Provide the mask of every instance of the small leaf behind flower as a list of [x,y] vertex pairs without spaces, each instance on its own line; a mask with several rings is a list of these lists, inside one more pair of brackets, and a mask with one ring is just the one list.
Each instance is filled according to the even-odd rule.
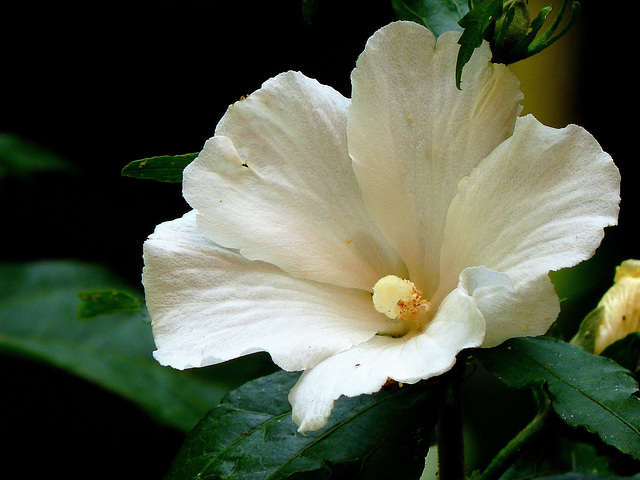
[[48,150],[40,147],[20,137],[6,133],[0,133],[0,180],[4,180],[7,177],[20,177],[24,178],[39,173],[62,171],[68,172],[73,170],[72,164]]
[[363,395],[353,398],[342,398],[337,401],[327,426],[318,431],[299,434],[291,416],[291,409],[287,397],[289,391],[300,377],[298,373],[278,372],[271,375],[252,381],[229,393],[191,432],[175,460],[166,480],[193,478],[211,479],[232,478],[239,480],[283,479],[302,472],[314,472],[314,478],[326,478],[333,474],[341,478],[364,479],[419,478],[424,466],[424,459],[429,446],[429,435],[435,426],[438,410],[439,389],[422,386],[396,386],[373,395]]
[[447,31],[461,31],[462,29],[458,24],[459,20],[468,12],[468,5],[467,0],[392,0],[392,6],[398,20],[410,20],[425,26],[430,29],[436,37]]
[[589,353],[594,353],[596,333],[601,322],[604,316],[604,307],[600,306],[590,312],[583,320],[580,325],[579,330],[569,343]]
[[460,20],[459,24],[464,30],[458,42],[461,46],[458,55],[456,67],[456,86],[461,89],[461,80],[463,68],[470,59],[475,49],[478,48],[486,37],[487,30],[499,19],[502,12],[502,8],[503,0],[479,0],[473,3],[473,8]]
[[123,290],[113,289],[99,289],[95,290],[86,290],[79,293],[78,296],[81,302],[77,309],[77,313],[80,320],[89,320],[101,315],[110,315],[120,313],[141,312],[142,308],[143,302],[131,293]]
[[545,337],[512,339],[495,348],[477,351],[477,355],[484,366],[506,384],[514,388],[535,387],[545,384],[555,412],[571,427],[583,427],[599,436],[602,441],[640,460],[640,400],[637,396],[638,386],[630,372],[608,358],[587,353],[565,342]]
[[198,152],[180,155],[170,156],[158,156],[134,161],[125,166],[121,173],[124,176],[140,179],[150,179],[162,182],[173,183],[178,183],[182,182],[184,168],[198,156]]

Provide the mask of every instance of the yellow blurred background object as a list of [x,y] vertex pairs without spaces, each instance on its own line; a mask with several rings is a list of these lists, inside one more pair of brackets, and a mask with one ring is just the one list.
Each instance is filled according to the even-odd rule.
[[[522,103],[524,110],[523,114],[531,113],[539,120],[546,125],[558,128],[563,127],[570,123],[580,123],[574,108],[576,100],[575,87],[577,80],[579,56],[580,52],[581,26],[579,20],[564,37],[540,53],[511,65],[511,69],[520,79],[525,97]],[[536,16],[541,9],[551,4],[550,0],[529,0],[529,6],[532,19]],[[555,18],[560,7],[561,2],[557,0],[553,2],[553,9],[543,28],[543,33]],[[566,20],[565,18],[556,33],[560,31]],[[566,11],[564,16],[568,17],[570,12]]]

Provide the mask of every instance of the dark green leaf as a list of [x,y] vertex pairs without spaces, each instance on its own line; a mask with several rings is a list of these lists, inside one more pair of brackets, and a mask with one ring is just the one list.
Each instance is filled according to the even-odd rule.
[[[154,345],[148,318],[143,319],[140,312],[121,313],[87,322],[79,322],[76,315],[78,292],[96,286],[127,290],[126,286],[102,267],[69,261],[0,265],[0,353],[20,353],[56,366],[102,386],[136,403],[160,422],[188,431],[231,389],[243,382],[260,374],[254,370],[252,377],[236,367],[226,375],[234,375],[233,383],[223,382],[213,375],[221,371],[216,367],[183,372],[159,365],[152,357]],[[223,372],[229,367],[221,366]]]
[[544,438],[528,447],[522,454],[505,472],[499,480],[517,480],[541,478],[547,475],[571,472],[582,475],[586,474],[612,476],[616,473],[611,464],[611,459],[600,454],[595,446],[585,442],[572,440],[566,436],[558,429],[552,429]]
[[392,5],[396,16],[398,20],[410,20],[425,26],[431,30],[437,37],[446,31],[461,31],[462,29],[458,23],[463,16],[468,12],[468,7],[467,0],[392,0]]
[[[595,474],[569,473],[559,474],[534,477],[538,480],[640,480],[640,474],[631,476],[615,476]],[[523,478],[529,478],[528,476]]]
[[464,30],[459,40],[460,48],[458,55],[456,67],[456,86],[461,89],[461,80],[463,67],[470,59],[475,49],[479,47],[485,38],[489,37],[490,29],[500,17],[502,13],[502,0],[480,0],[473,3],[473,8],[460,20],[459,24]]
[[123,176],[141,179],[150,179],[162,182],[173,183],[179,183],[182,181],[184,168],[198,156],[198,152],[189,154],[170,156],[158,156],[134,161],[125,166],[121,172]]
[[302,12],[304,21],[308,23],[308,24],[312,24],[314,18],[318,8],[320,0],[302,0]]
[[623,367],[633,372],[636,372],[640,366],[640,332],[634,332],[613,343],[604,349],[601,353],[602,356],[605,356],[614,360]]
[[130,292],[124,290],[114,289],[96,289],[92,290],[87,290],[79,293],[78,296],[81,301],[77,309],[78,318],[81,320],[89,320],[101,315],[111,315],[119,313],[138,312],[142,313],[143,301]]
[[20,138],[14,135],[6,134],[0,134],[0,180],[8,176],[13,176],[24,177],[39,172],[62,171],[68,171],[72,169],[71,164],[55,154],[49,151]]
[[637,396],[638,385],[628,371],[610,359],[587,353],[565,342],[543,337],[512,339],[495,348],[477,351],[477,355],[486,368],[508,385],[514,388],[534,387],[546,385],[555,412],[571,427],[583,427],[596,434],[606,443],[640,460],[640,400]]
[[252,381],[232,392],[202,420],[190,434],[178,455],[166,480],[181,480],[187,478],[253,480],[294,478],[328,478],[332,473],[340,478],[363,479],[420,478],[429,444],[429,436],[436,423],[439,390],[422,385],[397,387],[371,395],[338,399],[328,425],[319,431],[300,434],[291,418],[291,409],[287,399],[288,393],[299,377],[296,373],[279,372],[272,375]]
[[[553,38],[553,34],[559,26],[563,18],[566,8],[568,0],[563,0],[559,11],[550,28],[537,38],[532,40],[528,46],[527,51],[527,56],[531,56],[540,52],[564,36],[575,24],[579,16],[581,9],[581,4],[577,1],[571,1],[571,16],[562,30]],[[542,9],[540,15],[545,17],[541,21],[546,20],[546,16],[550,13],[552,7],[548,7],[548,10]]]

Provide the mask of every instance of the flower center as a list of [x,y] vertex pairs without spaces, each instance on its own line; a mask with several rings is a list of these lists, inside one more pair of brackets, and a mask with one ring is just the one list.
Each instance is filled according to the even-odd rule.
[[402,320],[411,320],[416,321],[416,317],[421,311],[427,313],[430,308],[430,303],[426,300],[422,299],[420,292],[411,281],[400,278],[394,275],[387,275],[379,280],[373,288],[373,303],[376,310],[381,313],[385,314],[388,318]]

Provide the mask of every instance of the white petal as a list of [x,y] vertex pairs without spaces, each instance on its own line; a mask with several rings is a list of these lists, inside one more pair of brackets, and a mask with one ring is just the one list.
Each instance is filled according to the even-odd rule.
[[457,353],[463,349],[480,345],[484,337],[485,327],[482,315],[475,305],[475,300],[467,294],[463,288],[457,288],[441,304],[435,317],[424,332],[418,335],[399,338],[376,336],[357,346],[327,359],[304,373],[288,396],[293,408],[293,419],[298,425],[301,432],[319,429],[325,425],[335,402],[342,394],[349,397],[377,392],[389,378],[399,382],[411,384],[447,372],[454,364]]
[[375,312],[369,292],[342,288],[294,278],[269,263],[247,260],[235,251],[222,248],[210,241],[197,230],[194,211],[181,218],[159,225],[144,246],[145,264],[143,279],[157,350],[154,354],[159,362],[180,369],[217,363],[258,351],[269,351],[275,363],[287,370],[299,370],[310,367],[328,357],[369,339],[378,331],[389,327],[384,315]]
[[460,282],[469,293],[476,301],[477,308],[481,311],[486,322],[486,333],[482,347],[492,347],[498,345],[509,338],[542,335],[548,330],[560,311],[559,302],[552,283],[547,274],[536,280],[517,286],[510,276],[484,267],[471,267],[464,270],[460,277]]
[[572,266],[590,257],[601,242],[604,227],[617,223],[620,175],[608,154],[604,153],[593,137],[583,129],[574,125],[558,130],[543,125],[530,115],[518,119],[513,136],[502,144],[480,164],[470,177],[461,182],[459,193],[452,203],[448,216],[441,260],[443,294],[456,284],[458,275],[465,267],[480,265],[508,274],[518,285],[539,279],[550,271]]
[[352,74],[353,94],[348,123],[349,150],[354,162],[354,168],[370,213],[391,244],[399,251],[410,272],[410,278],[427,297],[431,296],[437,286],[440,248],[448,206],[456,193],[459,180],[470,173],[483,158],[512,133],[515,119],[521,110],[519,102],[522,98],[517,78],[503,65],[491,64],[489,45],[483,44],[464,68],[462,91],[455,87],[455,71],[459,34],[452,32],[445,33],[436,40],[426,28],[411,22],[397,22],[381,29],[371,37]]
[[384,241],[365,209],[346,148],[346,111],[349,101],[336,91],[298,73],[290,72],[267,81],[260,90],[230,107],[216,129],[216,136],[209,140],[199,157],[184,172],[184,195],[191,206],[199,212],[198,225],[209,238],[223,246],[240,250],[245,257],[270,262],[295,276],[344,286],[370,290],[379,278],[389,273],[405,274],[405,268],[397,255]]

